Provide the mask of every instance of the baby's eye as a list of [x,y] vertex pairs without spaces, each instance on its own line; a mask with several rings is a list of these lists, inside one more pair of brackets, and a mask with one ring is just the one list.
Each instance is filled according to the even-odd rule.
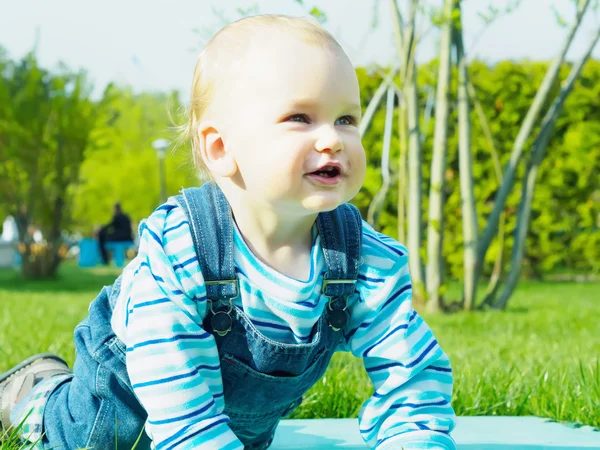
[[290,116],[285,120],[288,121],[305,123],[309,123],[309,120],[307,115],[305,114],[295,114],[291,116]]
[[356,125],[356,119],[352,116],[346,115],[348,116],[344,116],[340,117],[336,123],[336,124],[343,125]]

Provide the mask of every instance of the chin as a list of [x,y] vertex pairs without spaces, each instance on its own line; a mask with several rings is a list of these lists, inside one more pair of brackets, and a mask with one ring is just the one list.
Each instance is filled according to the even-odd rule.
[[347,202],[347,200],[341,196],[337,195],[313,195],[304,198],[301,203],[304,208],[310,211],[318,213],[323,212],[331,211],[333,210],[342,204]]

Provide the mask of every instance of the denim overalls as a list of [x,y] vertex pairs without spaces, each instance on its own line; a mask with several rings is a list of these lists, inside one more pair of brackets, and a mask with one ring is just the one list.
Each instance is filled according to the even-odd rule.
[[[310,342],[306,344],[287,344],[274,341],[262,335],[232,300],[240,293],[234,265],[233,218],[227,201],[216,184],[208,183],[201,187],[184,190],[176,199],[187,215],[196,252],[206,284],[209,310],[203,322],[203,328],[214,335],[218,349],[224,391],[225,413],[230,419],[229,426],[247,449],[265,449],[271,444],[278,422],[300,405],[303,394],[317,382],[324,373],[340,340],[350,301],[355,301],[355,283],[360,262],[361,236],[361,219],[358,210],[350,205],[343,205],[330,212],[318,214],[317,223],[327,267],[322,291],[328,304],[314,327]],[[69,449],[91,447],[101,450],[115,448],[116,440],[120,449],[130,449],[140,434],[146,419],[146,413],[134,395],[125,365],[125,346],[114,334],[110,324],[112,312],[120,289],[120,277],[113,286],[104,288],[90,306],[89,315],[75,330],[77,357],[74,368],[75,377],[62,385],[49,397],[44,416],[45,447]],[[143,432],[138,449],[150,448],[150,441]]]

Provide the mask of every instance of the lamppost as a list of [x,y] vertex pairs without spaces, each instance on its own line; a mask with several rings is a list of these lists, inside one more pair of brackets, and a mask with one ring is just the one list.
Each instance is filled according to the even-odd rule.
[[160,200],[162,204],[167,201],[166,187],[165,159],[166,149],[170,147],[170,143],[167,139],[161,138],[156,140],[152,142],[152,147],[156,150],[159,164],[160,195]]

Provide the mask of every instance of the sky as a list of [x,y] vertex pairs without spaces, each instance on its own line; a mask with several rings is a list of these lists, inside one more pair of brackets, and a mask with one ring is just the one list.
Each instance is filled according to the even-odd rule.
[[[37,45],[37,54],[42,66],[52,69],[62,62],[74,70],[85,69],[98,94],[108,82],[131,85],[136,92],[178,90],[187,96],[196,58],[208,36],[219,29],[225,21],[232,21],[240,17],[236,9],[257,6],[260,13],[278,13],[302,16],[315,4],[328,16],[325,26],[340,42],[356,66],[374,63],[390,65],[395,52],[388,0],[304,0],[304,7],[296,0],[106,0],[101,2],[86,0],[0,0],[0,44],[14,60],[20,58]],[[548,60],[556,54],[567,31],[558,24],[552,6],[568,21],[574,18],[573,0],[522,0],[516,11],[502,16],[486,27],[478,15],[492,5],[501,8],[515,0],[463,0],[465,41],[469,55],[491,63],[506,59]],[[590,9],[567,57],[572,60],[582,54],[593,33],[600,24],[600,13]],[[418,48],[418,60],[427,61],[435,56],[440,32],[423,21],[422,31],[428,30]],[[592,55],[600,60],[600,44]],[[440,4],[441,0],[427,0],[428,4]],[[377,26],[372,28],[373,18],[377,16]],[[406,5],[408,0],[399,0],[399,5]]]

